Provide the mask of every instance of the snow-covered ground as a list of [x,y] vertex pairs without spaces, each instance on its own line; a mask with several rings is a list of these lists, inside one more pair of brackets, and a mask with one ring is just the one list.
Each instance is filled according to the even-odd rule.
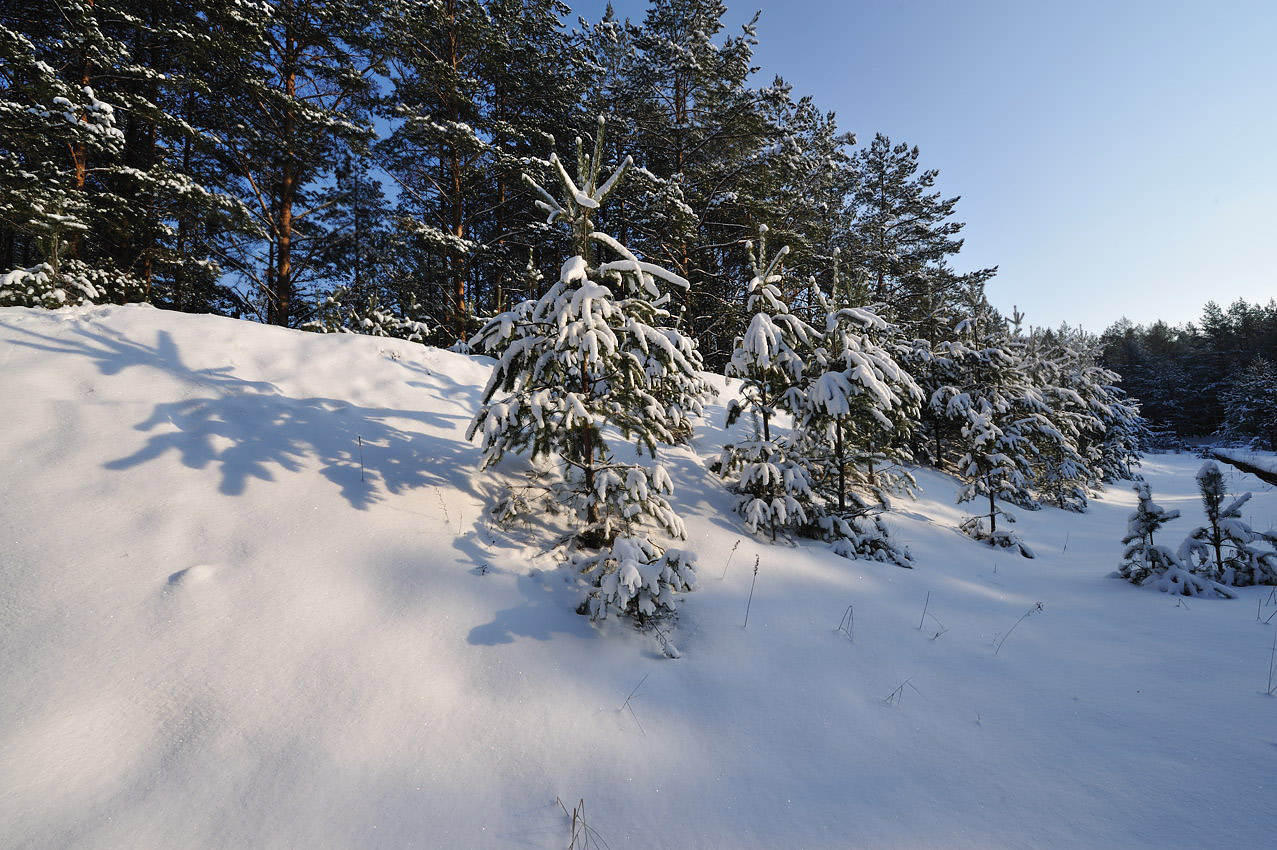
[[1216,448],[1212,450],[1212,454],[1223,459],[1238,461],[1256,469],[1277,476],[1277,453],[1248,449]]
[[[1277,697],[1268,694],[1277,600],[1267,589],[1243,589],[1240,600],[1181,600],[1111,579],[1134,494],[1124,487],[1105,493],[1086,515],[1015,511],[1037,560],[991,551],[958,535],[953,480],[924,470],[919,500],[902,502],[892,524],[915,553],[916,570],[840,559],[820,545],[772,545],[743,533],[728,496],[701,463],[724,438],[714,426],[668,458],[702,576],[671,635],[683,657],[667,660],[654,638],[612,621],[597,629],[572,610],[577,591],[555,566],[538,523],[504,532],[481,519],[493,481],[476,473],[477,449],[461,439],[488,369],[481,360],[378,338],[310,335],[236,321],[131,307],[44,312],[0,309],[0,391],[5,421],[0,473],[0,846],[38,848],[99,847],[565,847],[578,800],[597,845],[613,848],[1069,847],[1261,847],[1277,835]],[[1185,514],[1165,532],[1174,544],[1200,521],[1192,456],[1165,455],[1144,465],[1156,502]],[[1230,472],[1231,487],[1256,491],[1246,520],[1257,529],[1277,523],[1277,493],[1252,477]],[[748,624],[743,626],[756,557],[759,564]],[[850,609],[851,636],[835,629]]]

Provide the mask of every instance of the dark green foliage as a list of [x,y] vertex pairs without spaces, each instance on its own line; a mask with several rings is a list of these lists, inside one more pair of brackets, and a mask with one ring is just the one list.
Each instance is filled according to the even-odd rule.
[[1229,396],[1253,360],[1261,357],[1270,362],[1277,362],[1277,300],[1263,305],[1237,300],[1225,310],[1213,302],[1206,303],[1200,323],[1173,327],[1161,321],[1148,326],[1137,326],[1124,319],[1110,327],[1101,337],[1104,365],[1122,375],[1125,390],[1140,402],[1141,411],[1155,429],[1166,433],[1168,443],[1182,438],[1203,437],[1217,433],[1232,439],[1268,438],[1265,429],[1247,421],[1235,392],[1231,397],[1232,410],[1242,415],[1239,421],[1248,423],[1244,428],[1230,427]]

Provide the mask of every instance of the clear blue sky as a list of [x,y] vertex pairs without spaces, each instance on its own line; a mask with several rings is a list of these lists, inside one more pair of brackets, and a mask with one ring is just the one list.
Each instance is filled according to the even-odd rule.
[[[962,269],[999,265],[1000,273],[989,285],[990,300],[1006,313],[1017,304],[1032,325],[1054,325],[1064,321],[1098,332],[1123,315],[1138,323],[1195,321],[1206,300],[1264,302],[1277,297],[1277,0],[1075,0],[1069,3],[1034,0],[729,0],[728,25],[734,30],[761,8],[757,60],[763,80],[779,73],[866,142],[876,131],[920,147],[925,168],[939,168],[941,190],[961,196],[957,217],[966,223],[966,245],[956,264]],[[642,19],[647,2],[624,0],[613,4],[619,16]],[[576,13],[597,20],[606,3],[568,0]]]

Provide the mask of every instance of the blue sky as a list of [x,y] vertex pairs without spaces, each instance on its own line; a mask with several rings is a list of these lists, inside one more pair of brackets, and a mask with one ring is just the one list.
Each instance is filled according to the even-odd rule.
[[[1098,332],[1123,315],[1138,323],[1194,321],[1206,300],[1266,302],[1277,297],[1277,0],[1038,2],[1034,0],[849,0],[842,2],[756,0],[730,4],[726,19],[733,30],[761,8],[757,60],[764,80],[778,73],[867,142],[876,131],[920,147],[925,167],[940,169],[940,188],[948,195],[961,195],[957,217],[968,224],[958,268],[1001,267],[987,292],[995,305],[1007,312],[1016,304],[1036,326],[1067,322]],[[618,15],[641,19],[647,2],[614,2]],[[605,3],[577,1],[572,9],[592,20],[601,16]]]

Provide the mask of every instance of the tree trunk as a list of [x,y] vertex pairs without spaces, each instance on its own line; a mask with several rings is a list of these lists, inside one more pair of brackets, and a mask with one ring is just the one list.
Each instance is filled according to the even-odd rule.
[[276,229],[277,248],[273,273],[272,290],[269,294],[268,323],[283,326],[289,325],[293,292],[292,245],[293,209],[296,198],[298,169],[295,150],[296,120],[294,102],[296,95],[299,46],[290,22],[285,29],[282,75],[286,97],[282,125],[283,162],[280,175]]
[[835,455],[837,463],[838,479],[838,506],[840,514],[846,511],[845,497],[846,489],[846,461],[844,456],[842,424],[840,420],[836,422],[835,441]]

